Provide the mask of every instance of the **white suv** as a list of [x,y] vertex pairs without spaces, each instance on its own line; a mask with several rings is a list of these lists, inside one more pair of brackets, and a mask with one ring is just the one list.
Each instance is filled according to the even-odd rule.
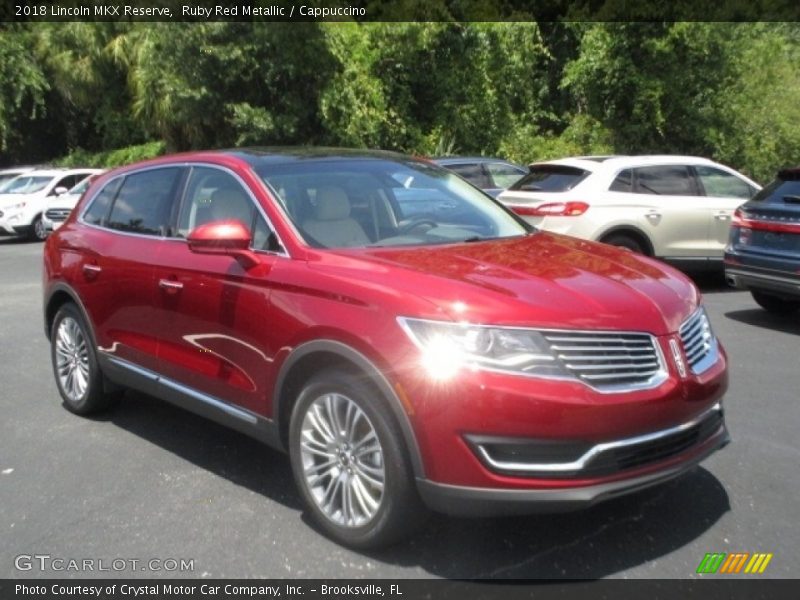
[[499,200],[538,228],[619,246],[677,263],[692,263],[722,260],[734,210],[760,189],[759,185],[734,170],[704,158],[681,156],[588,156],[549,161],[530,165],[528,174],[499,196]]
[[0,194],[0,235],[26,236],[34,240],[44,240],[48,233],[42,221],[42,215],[48,198],[57,196],[65,192],[90,175],[101,172],[97,169],[49,169],[47,170],[35,170],[18,176],[7,183]]

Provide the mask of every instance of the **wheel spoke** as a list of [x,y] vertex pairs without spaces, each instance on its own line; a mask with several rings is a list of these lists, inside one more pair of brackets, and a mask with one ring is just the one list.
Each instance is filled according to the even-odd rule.
[[356,463],[356,467],[360,476],[361,476],[371,485],[382,490],[384,486],[384,474],[383,470],[365,465],[362,463]]
[[309,405],[303,418],[298,449],[303,471],[303,480],[312,498],[324,516],[337,525],[348,528],[362,526],[376,516],[382,504],[386,476],[381,442],[370,420],[359,404],[342,393],[329,392],[321,395]]

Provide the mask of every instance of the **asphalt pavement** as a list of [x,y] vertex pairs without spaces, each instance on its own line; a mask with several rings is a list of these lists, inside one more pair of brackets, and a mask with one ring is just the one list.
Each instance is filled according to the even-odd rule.
[[[115,411],[92,420],[71,415],[62,406],[53,379],[41,313],[41,244],[0,239],[0,500],[0,577],[75,577],[456,578],[691,578],[706,552],[757,552],[774,553],[763,577],[798,577],[800,560],[800,317],[774,318],[757,307],[748,293],[728,290],[720,276],[697,276],[714,328],[729,353],[731,382],[724,404],[733,443],[688,474],[662,486],[569,514],[474,520],[435,516],[423,532],[401,545],[378,552],[359,553],[338,546],[318,533],[301,511],[286,457],[244,436],[143,395],[129,392]],[[94,571],[71,571],[69,560],[91,560]]]

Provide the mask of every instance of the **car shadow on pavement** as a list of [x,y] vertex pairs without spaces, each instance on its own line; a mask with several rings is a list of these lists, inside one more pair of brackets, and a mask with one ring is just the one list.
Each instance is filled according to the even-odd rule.
[[[568,513],[489,519],[460,519],[434,515],[423,533],[404,544],[370,555],[373,559],[405,565],[418,565],[433,575],[449,578],[505,579],[594,579],[608,576],[666,556],[702,535],[730,509],[728,496],[720,482],[705,469],[697,468],[678,479],[655,488],[612,500],[585,510]],[[686,577],[694,572],[695,564],[687,566]],[[663,573],[653,571],[652,578],[664,577]]]
[[735,321],[760,328],[768,329],[779,332],[800,335],[800,319],[797,314],[783,315],[776,315],[757,307],[752,309],[732,311],[725,313],[726,317]]
[[729,286],[725,280],[723,269],[696,269],[683,271],[695,283],[702,293],[723,293],[736,292],[739,291]]
[[[435,576],[449,578],[528,579],[601,578],[662,557],[680,548],[703,534],[730,508],[728,496],[719,481],[708,471],[698,467],[674,481],[577,512],[520,517],[475,519],[457,518],[433,514],[421,533],[391,548],[361,554],[370,561],[420,568]],[[96,420],[109,422],[178,456],[199,467],[299,512],[301,508],[287,457],[243,435],[143,394],[128,390],[117,409]],[[315,528],[306,516],[298,514],[296,526]]]
[[120,404],[108,413],[94,418],[99,421],[107,421],[160,447],[203,469],[293,509],[300,510],[300,500],[295,489],[288,458],[283,454],[247,436],[152,397],[127,389]]

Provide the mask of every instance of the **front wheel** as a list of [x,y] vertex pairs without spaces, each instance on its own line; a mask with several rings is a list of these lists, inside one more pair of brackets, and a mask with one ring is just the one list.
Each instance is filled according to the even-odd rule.
[[756,303],[769,312],[775,314],[786,315],[794,313],[800,310],[800,300],[793,300],[781,298],[780,297],[753,290],[751,293]]
[[35,241],[44,241],[48,236],[48,231],[42,219],[41,214],[35,218],[30,227],[29,236],[30,240]]
[[344,370],[335,369],[325,371],[313,377],[299,394],[291,418],[289,436],[289,450],[294,477],[307,510],[323,531],[338,542],[351,547],[363,549],[389,545],[410,534],[425,514],[415,488],[413,475],[402,442],[402,438],[382,396],[359,378]]
[[613,246],[625,248],[639,254],[646,254],[645,250],[639,241],[628,235],[624,234],[611,234],[600,241]]

